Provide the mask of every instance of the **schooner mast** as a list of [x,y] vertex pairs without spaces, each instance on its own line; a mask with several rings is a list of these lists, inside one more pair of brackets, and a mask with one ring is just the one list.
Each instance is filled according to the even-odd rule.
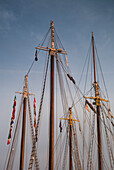
[[103,99],[105,98],[100,98],[99,87],[98,82],[96,76],[96,70],[95,55],[94,42],[94,38],[93,33],[92,31],[92,43],[93,55],[93,59],[94,75],[94,81],[93,85],[95,92],[95,97],[84,97],[90,99],[94,99],[95,102],[92,104],[96,105],[96,109],[95,111],[92,106],[91,108],[97,115],[97,137],[98,153],[98,169],[101,170],[102,170],[102,155],[101,140],[101,122],[100,118],[101,120],[100,115],[100,105],[101,107],[100,101],[103,101],[108,102],[110,101]]
[[47,47],[39,46],[41,47],[35,47],[35,48],[40,50],[49,51],[50,59],[50,118],[49,123],[50,121],[49,126],[49,170],[53,170],[54,162],[54,59],[56,54],[59,53],[63,54],[67,54],[65,50],[59,49],[55,49],[54,44],[55,46],[54,34],[55,30],[54,29],[54,23],[52,20],[50,25],[51,31],[51,48]]
[[22,129],[22,133],[21,144],[21,148],[20,163],[20,170],[23,170],[24,168],[24,154],[25,142],[25,138],[26,124],[26,113],[27,101],[28,91],[27,93],[28,89],[28,75],[26,75],[25,78],[25,83],[23,95],[24,95],[23,104],[23,116]]
[[95,96],[97,99],[96,99],[96,103],[97,117],[97,133],[98,147],[98,166],[99,170],[103,169],[102,168],[102,158],[101,143],[101,131],[100,127],[101,129],[100,120],[100,100],[97,100],[100,99],[99,96],[100,94],[98,90],[99,90],[98,82],[96,80],[96,72],[95,59],[95,55],[94,44],[94,40],[93,31],[92,33],[92,39],[93,53],[93,57],[94,71],[94,85],[93,83],[95,90]]

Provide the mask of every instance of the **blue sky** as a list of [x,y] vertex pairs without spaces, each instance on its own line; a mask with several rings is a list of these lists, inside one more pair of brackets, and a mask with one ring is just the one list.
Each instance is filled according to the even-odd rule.
[[[50,21],[53,20],[54,21],[56,30],[64,46],[68,53],[69,66],[76,77],[81,72],[91,39],[91,32],[94,31],[95,40],[98,52],[102,65],[104,76],[109,94],[110,99],[112,100],[111,104],[113,105],[111,107],[114,112],[114,1],[112,0],[46,0],[0,0],[0,95],[0,108],[1,112],[0,127],[0,138],[1,136],[0,148],[3,147],[3,151],[5,148],[4,143],[6,143],[8,133],[10,116],[11,116],[12,103],[15,91],[16,91],[21,87],[24,77],[28,70],[34,58],[35,51],[34,47],[37,46],[48,30],[50,25]],[[0,154],[0,160],[4,161]]]

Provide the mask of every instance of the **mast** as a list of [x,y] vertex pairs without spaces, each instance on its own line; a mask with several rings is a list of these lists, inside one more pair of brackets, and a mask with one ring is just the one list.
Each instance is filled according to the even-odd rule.
[[51,65],[50,72],[50,125],[49,140],[49,170],[53,170],[53,164],[54,160],[53,155],[54,157],[54,56],[55,54],[53,50],[54,48],[54,23],[55,22],[51,21],[51,46],[52,50],[50,50],[50,54],[51,56],[50,61]]
[[[101,136],[100,121],[100,100],[99,96],[100,94],[98,90],[99,90],[98,82],[96,82],[96,74],[95,59],[95,55],[94,46],[94,42],[93,31],[92,34],[92,38],[93,52],[93,57],[94,71],[94,85],[93,83],[95,90],[96,103],[97,115],[97,133],[98,147],[98,166],[99,170],[103,169],[102,168],[102,162],[101,147]],[[99,97],[99,101],[98,99]]]
[[70,111],[69,120],[70,124],[69,122],[69,170],[72,170],[72,109],[70,106],[69,111]]
[[50,59],[50,121],[49,125],[50,123],[49,132],[49,170],[53,170],[54,160],[54,60],[55,54],[59,53],[60,54],[66,54],[68,53],[64,50],[60,49],[55,49],[54,46],[54,23],[52,20],[50,25],[51,31],[51,48],[49,47],[42,47],[44,46],[36,47],[34,48],[45,51],[49,51]]
[[28,75],[26,75],[25,78],[25,83],[23,95],[24,95],[23,106],[23,116],[22,129],[22,133],[21,144],[21,148],[20,163],[20,170],[23,170],[24,168],[24,155],[25,141],[25,137],[26,123],[26,113],[27,101],[28,93],[27,95],[28,81]]
[[69,118],[59,118],[61,119],[69,121],[69,170],[72,170],[72,122],[75,121],[79,122],[79,120],[73,119],[72,118],[72,107],[69,107]]

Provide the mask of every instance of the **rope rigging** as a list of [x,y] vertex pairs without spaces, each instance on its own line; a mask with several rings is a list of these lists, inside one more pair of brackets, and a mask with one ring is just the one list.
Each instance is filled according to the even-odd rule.
[[[35,54],[35,58],[30,67],[27,73],[27,76],[29,74],[36,60],[37,61],[38,60],[37,55],[39,54],[40,50],[38,51],[36,50]],[[44,46],[43,45],[51,29],[50,27],[48,31],[46,34],[39,44],[38,47],[40,46]]]
[[[20,120],[21,112],[23,101],[23,95],[22,97],[20,107],[18,116],[17,121],[14,128],[15,128],[15,129],[12,142],[11,146],[9,150],[9,156],[7,155],[5,163],[4,169],[8,169],[6,170],[10,169],[11,166],[12,168],[12,162],[11,162],[14,158],[14,152],[15,146],[17,139],[17,135],[19,130],[19,126],[20,122],[19,124]],[[8,156],[8,161],[7,159]]]
[[[56,141],[54,144],[54,155],[57,151],[56,156],[53,157],[57,159],[54,164],[54,169],[67,169],[68,164],[71,165],[68,161],[68,153],[70,152],[70,148],[68,151],[69,144],[71,139],[72,143],[72,167],[75,169],[96,169],[98,161],[96,158],[97,150],[101,150],[99,148],[99,144],[97,140],[98,135],[96,133],[97,125],[95,122],[97,115],[97,107],[96,108],[92,105],[92,103],[87,100],[85,95],[91,94],[91,97],[95,93],[97,81],[95,84],[92,84],[92,61],[90,58],[90,46],[88,52],[81,75],[78,85],[74,78],[73,79],[72,73],[67,63],[65,58],[66,54],[63,54],[66,52],[55,30],[55,48],[51,51],[51,48],[48,47],[50,42],[50,38],[47,47],[43,47],[44,42],[45,42],[50,31],[52,27],[50,27],[44,38],[42,40],[40,44],[38,45],[39,49],[36,47],[35,59],[32,63],[27,73],[27,76],[33,67],[34,63],[38,60],[37,56],[41,50],[48,51],[45,62],[43,78],[42,85],[42,89],[39,107],[37,121],[36,120],[36,102],[34,99],[34,125],[33,122],[33,114],[32,116],[28,89],[27,91],[28,107],[30,128],[31,134],[32,146],[30,152],[29,166],[28,169],[40,169],[40,164],[39,159],[41,155],[39,151],[38,153],[40,130],[41,124],[41,120],[43,104],[46,88],[46,84],[48,72],[49,62],[51,52],[55,52],[54,57],[56,60],[56,70],[58,78],[60,95],[57,96],[56,97],[56,107],[58,106],[61,108],[62,106],[63,112],[56,110],[56,112],[59,112],[55,119],[59,119],[62,114],[62,118],[68,120],[68,123],[64,122],[62,127],[61,120],[59,126],[60,130],[60,134],[56,129]],[[109,108],[107,108],[101,99],[102,95],[105,96],[102,92],[100,87],[99,91],[101,92],[99,99],[100,107],[99,107],[102,112],[100,115],[100,120],[102,123],[102,134],[104,141],[103,145],[107,141],[107,148],[109,156],[110,165],[108,167],[108,161],[104,151],[102,151],[102,166],[105,168],[109,168],[114,169],[114,156],[113,152],[114,136],[112,129],[114,126],[112,113],[108,115]],[[20,123],[20,115],[22,104],[21,102],[18,118],[16,125],[12,143],[11,148],[9,151],[8,158],[6,161],[7,165],[4,169],[12,169],[15,153],[16,151],[12,152],[13,148],[17,145],[16,140]],[[68,111],[70,105],[73,110],[74,114],[72,119],[68,118],[70,114]],[[89,72],[90,64],[91,66],[91,77],[90,84],[87,83]],[[69,121],[74,120],[74,116],[79,122],[79,124],[72,123],[72,127]],[[83,79],[84,90],[83,91],[79,87],[81,83],[82,79]],[[97,106],[97,100],[95,97],[87,98],[94,100],[94,104]],[[99,64],[102,77],[104,83],[104,79],[101,68],[101,65]],[[90,111],[86,111],[85,108],[86,105],[89,106]],[[62,105],[60,106],[59,105],[60,100],[60,96],[61,96]],[[104,84],[105,88],[107,97],[108,95],[105,83]],[[56,91],[59,95],[58,89],[56,84]],[[73,136],[70,138],[70,129]],[[87,71],[84,70],[87,63]],[[56,127],[58,124],[58,120],[56,120]],[[70,87],[70,81],[73,87],[74,88]],[[24,93],[22,97],[22,102],[23,102]],[[85,79],[82,78],[85,73]],[[85,130],[89,129],[89,133]],[[63,52],[61,58],[61,52]],[[100,78],[97,76],[98,80]],[[27,145],[25,149],[27,150]],[[27,152],[25,150],[26,154],[27,156]],[[100,64],[99,57],[98,59]],[[111,121],[112,127],[110,124]],[[48,162],[47,167],[48,169]]]
[[47,74],[48,70],[49,60],[49,54],[48,56],[47,63],[45,75],[44,80],[42,93],[41,97],[39,110],[37,124],[37,133],[35,134],[36,138],[37,141],[38,132],[38,129],[40,120],[42,107],[44,95],[46,83]]

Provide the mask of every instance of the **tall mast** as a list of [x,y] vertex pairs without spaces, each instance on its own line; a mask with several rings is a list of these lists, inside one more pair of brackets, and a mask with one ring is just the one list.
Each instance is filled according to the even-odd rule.
[[22,133],[21,144],[21,148],[20,163],[20,170],[23,170],[24,168],[24,155],[25,141],[25,137],[26,123],[26,113],[27,99],[28,95],[27,91],[28,87],[28,75],[26,75],[25,78],[25,83],[23,95],[24,95],[23,106],[23,116],[22,129]]
[[49,140],[49,170],[53,170],[54,154],[54,56],[55,54],[53,50],[54,48],[54,23],[55,22],[51,21],[51,46],[52,50],[50,50],[50,54],[51,56],[50,61],[51,65],[50,72],[50,125]]
[[69,122],[69,170],[72,170],[72,109],[70,106],[69,111],[70,111],[69,120],[70,124]]
[[50,121],[49,136],[49,170],[53,170],[54,160],[54,58],[55,54],[59,53],[62,54],[67,54],[65,50],[59,49],[55,49],[54,46],[54,23],[52,20],[50,25],[51,31],[51,48],[49,47],[42,47],[44,46],[36,47],[34,48],[45,51],[49,51],[49,55],[51,56],[50,59]]
[[[96,102],[97,116],[97,133],[98,147],[98,166],[99,170],[103,169],[102,168],[102,162],[101,147],[101,136],[100,121],[100,99],[99,94],[100,96],[98,82],[96,82],[96,74],[95,59],[95,55],[94,46],[94,42],[93,31],[92,33],[92,38],[93,52],[93,57],[94,71],[94,84],[95,92]],[[99,97],[99,101],[98,99]]]

